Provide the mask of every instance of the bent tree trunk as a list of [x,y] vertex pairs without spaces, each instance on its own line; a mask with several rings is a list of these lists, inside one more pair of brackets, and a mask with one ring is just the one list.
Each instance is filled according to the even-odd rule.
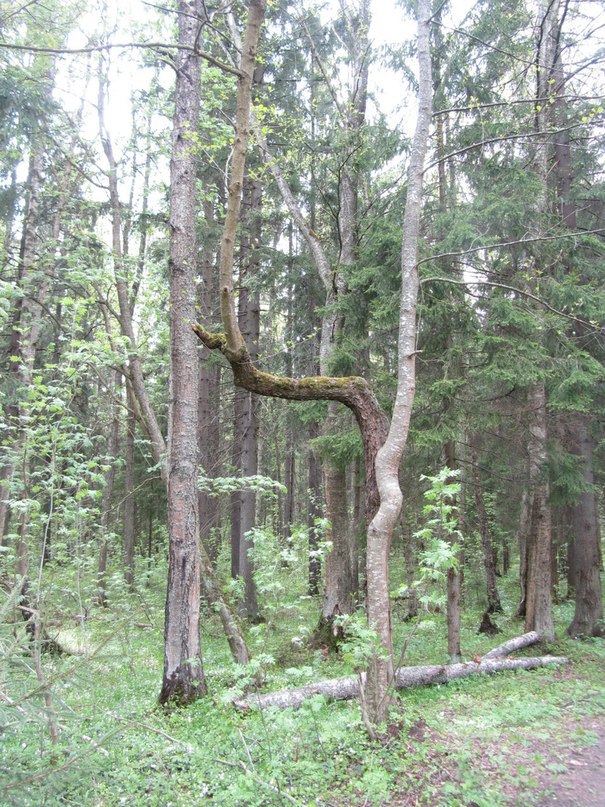
[[376,457],[376,474],[381,506],[369,525],[367,536],[367,604],[369,625],[378,633],[382,653],[376,653],[369,666],[363,694],[369,721],[377,725],[386,718],[388,689],[393,674],[390,605],[388,591],[388,555],[393,532],[401,509],[402,495],[399,484],[399,468],[407,440],[415,390],[416,312],[418,289],[418,275],[417,258],[422,198],[424,161],[427,148],[432,107],[431,63],[429,42],[430,4],[427,0],[418,0],[418,51],[419,75],[418,115],[408,170],[408,185],[403,227],[402,254],[402,272],[398,346],[398,372],[397,391],[390,427],[386,441]]
[[430,6],[428,0],[421,0],[419,5],[418,38],[420,73],[419,117],[411,155],[402,247],[402,290],[400,314],[398,390],[391,427],[385,442],[386,419],[373,393],[364,379],[358,377],[332,378],[324,376],[298,379],[280,377],[260,371],[254,365],[237,324],[233,288],[233,248],[239,212],[249,124],[251,83],[258,32],[264,12],[264,0],[255,0],[251,3],[238,85],[235,144],[221,258],[221,313],[225,334],[213,334],[197,324],[193,328],[207,348],[220,350],[230,363],[235,384],[258,394],[295,400],[318,400],[341,401],[353,411],[361,431],[366,463],[366,511],[373,515],[368,529],[367,546],[368,620],[377,633],[381,648],[371,662],[363,694],[369,722],[380,723],[386,715],[388,686],[392,678],[392,645],[387,561],[392,534],[400,512],[402,496],[398,480],[399,466],[406,442],[415,389],[416,309],[418,286],[417,255],[424,159],[427,146],[431,112],[431,72],[429,46],[429,28]]

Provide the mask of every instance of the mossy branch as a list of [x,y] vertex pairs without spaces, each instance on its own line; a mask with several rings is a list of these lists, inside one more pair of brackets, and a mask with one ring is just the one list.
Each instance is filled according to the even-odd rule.
[[366,513],[371,519],[378,506],[378,493],[376,488],[374,463],[377,451],[383,444],[386,437],[388,422],[375,395],[365,379],[358,376],[343,377],[313,376],[297,378],[276,375],[259,370],[253,363],[246,345],[234,350],[228,345],[226,334],[210,332],[198,324],[193,324],[192,329],[209,350],[219,350],[229,362],[233,373],[235,385],[260,395],[297,401],[333,400],[342,403],[354,413],[360,429],[364,446],[366,474]]

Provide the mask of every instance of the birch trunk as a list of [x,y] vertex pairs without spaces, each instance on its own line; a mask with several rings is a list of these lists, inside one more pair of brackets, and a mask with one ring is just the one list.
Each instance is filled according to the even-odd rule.
[[384,658],[377,654],[369,665],[364,696],[370,722],[377,725],[386,718],[388,702],[388,688],[393,678],[391,615],[388,591],[388,555],[394,529],[401,509],[402,493],[399,484],[399,468],[406,444],[415,392],[416,312],[418,289],[417,253],[420,228],[424,163],[427,149],[432,108],[431,60],[429,43],[430,7],[428,0],[418,0],[418,35],[417,39],[419,74],[418,116],[412,147],[408,172],[408,185],[403,227],[402,260],[402,282],[399,323],[397,393],[387,440],[376,456],[376,473],[380,502],[379,509],[369,525],[367,539],[367,605],[369,625],[377,631]]

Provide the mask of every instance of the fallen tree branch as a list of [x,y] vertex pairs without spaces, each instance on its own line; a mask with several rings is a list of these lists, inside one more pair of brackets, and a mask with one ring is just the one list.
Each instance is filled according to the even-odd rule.
[[484,655],[481,660],[483,662],[491,659],[502,658],[515,651],[536,643],[540,641],[540,636],[535,630],[509,640],[494,648]]
[[[394,685],[396,689],[435,684],[443,684],[478,673],[491,674],[498,672],[523,669],[528,670],[554,664],[567,664],[569,659],[562,657],[544,656],[518,659],[493,659],[447,665],[430,665],[397,669],[395,674]],[[358,678],[347,677],[317,682],[300,687],[260,695],[256,694],[232,701],[236,709],[246,711],[256,708],[276,707],[281,708],[299,708],[305,700],[320,694],[330,701],[351,699],[359,696],[360,686]],[[360,678],[364,681],[365,672]]]

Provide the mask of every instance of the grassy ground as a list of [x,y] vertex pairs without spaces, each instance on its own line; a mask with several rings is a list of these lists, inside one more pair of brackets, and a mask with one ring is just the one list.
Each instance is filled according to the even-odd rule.
[[[49,617],[60,623],[59,639],[73,654],[44,659],[42,672],[51,696],[51,709],[60,728],[58,744],[49,743],[47,702],[43,700],[40,682],[16,638],[9,647],[16,626],[4,624],[1,676],[0,805],[194,805],[208,803],[230,807],[264,805],[466,805],[543,804],[569,766],[572,754],[594,746],[605,733],[605,642],[598,640],[571,642],[563,632],[573,613],[570,603],[556,606],[558,642],[537,651],[569,656],[570,667],[470,678],[450,684],[398,693],[391,722],[376,744],[368,741],[356,702],[329,704],[316,697],[299,710],[236,714],[230,700],[259,677],[268,689],[351,673],[347,658],[324,656],[299,645],[317,615],[317,603],[309,599],[274,597],[268,611],[269,622],[251,629],[250,640],[255,659],[252,670],[243,671],[232,664],[217,620],[211,612],[204,613],[203,646],[210,696],[187,709],[166,714],[156,706],[162,670],[162,568],[134,596],[116,588],[113,601],[123,603],[103,611],[92,609],[82,624],[65,621],[75,589],[58,571],[46,590]],[[394,613],[398,646],[413,629],[404,663],[443,663],[446,644],[445,619],[440,615],[423,615],[417,627],[403,621],[397,606]],[[522,624],[507,615],[498,619],[503,633],[494,640],[476,634],[480,611],[472,610],[464,615],[463,650],[467,659],[524,630]],[[507,613],[513,611],[514,580],[503,587]],[[78,588],[78,606],[86,606],[91,592]]]

